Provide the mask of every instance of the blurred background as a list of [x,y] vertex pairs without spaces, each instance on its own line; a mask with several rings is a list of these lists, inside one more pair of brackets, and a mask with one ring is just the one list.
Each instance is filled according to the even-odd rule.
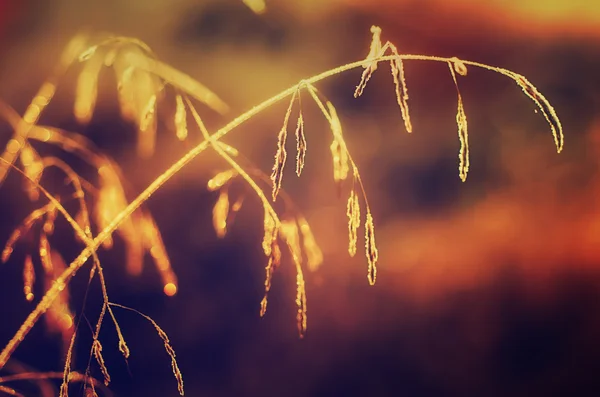
[[[0,96],[21,114],[51,71],[68,39],[81,30],[137,37],[149,44],[162,60],[204,83],[230,105],[232,111],[223,117],[201,108],[210,130],[302,79],[367,55],[371,38],[369,27],[377,24],[401,52],[457,57],[503,67],[527,76],[552,103],[562,121],[566,137],[565,150],[558,156],[547,123],[517,85],[503,76],[473,68],[459,82],[469,123],[472,165],[466,184],[459,180],[457,167],[456,92],[446,64],[407,60],[405,67],[414,133],[405,132],[388,68],[382,64],[359,99],[352,98],[362,71],[354,70],[319,83],[318,87],[337,107],[348,146],[361,170],[373,212],[380,260],[377,284],[370,288],[361,240],[356,258],[347,256],[346,201],[333,183],[327,123],[307,99],[303,108],[308,149],[305,170],[299,179],[287,165],[283,186],[305,214],[324,253],[324,264],[316,273],[307,272],[308,332],[300,341],[295,324],[295,275],[288,256],[276,274],[266,317],[259,318],[259,304],[263,296],[262,209],[257,200],[248,200],[225,239],[216,238],[212,225],[212,207],[218,196],[206,190],[207,179],[228,166],[211,154],[202,155],[156,193],[146,205],[156,219],[180,282],[178,294],[166,298],[154,267],[148,265],[138,279],[125,273],[123,247],[117,238],[114,250],[102,252],[111,300],[135,308],[151,316],[169,335],[184,377],[187,396],[543,396],[600,395],[600,175],[598,171],[600,150],[600,3],[583,0],[478,1],[404,0],[266,1],[266,9],[258,15],[241,1],[135,0],[126,1],[0,0]],[[172,101],[159,104],[158,150],[150,159],[135,156],[135,130],[119,116],[114,76],[102,75],[99,105],[89,125],[82,126],[71,116],[78,66],[69,71],[40,122],[83,133],[122,165],[132,198],[201,138],[196,130],[185,143],[179,141],[165,115],[173,112]],[[113,380],[110,389],[118,396],[176,396],[177,390],[164,349],[152,326],[133,313],[116,312],[133,354],[126,364],[120,355],[112,326],[107,325],[101,333],[106,361]],[[224,139],[269,173],[287,103],[280,103],[234,131]],[[0,267],[0,346],[9,340],[33,306],[22,297],[22,262],[28,246],[21,245],[9,262]],[[38,371],[62,369],[61,339],[38,324],[13,357]],[[15,174],[0,188],[0,240],[3,244],[24,216],[39,205],[28,201]],[[83,372],[89,355],[89,329],[83,324],[74,367]],[[72,284],[72,309],[79,315],[88,271],[78,274]],[[55,244],[69,260],[82,248],[66,234]],[[89,307],[101,301],[99,288],[91,287]],[[10,138],[10,128],[0,125],[2,145]],[[94,321],[97,310],[83,311]],[[102,376],[93,362],[93,375]]]

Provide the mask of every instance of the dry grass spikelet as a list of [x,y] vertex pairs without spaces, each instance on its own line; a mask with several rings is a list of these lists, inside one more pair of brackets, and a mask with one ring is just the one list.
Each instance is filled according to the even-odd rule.
[[148,213],[143,213],[139,219],[139,232],[141,235],[142,245],[150,254],[155,264],[162,281],[163,287],[163,292],[168,296],[172,296],[177,293],[178,285],[177,277],[174,272],[160,232],[153,218]]
[[286,148],[285,148],[287,137],[287,128],[293,105],[296,95],[295,91],[291,99],[284,118],[284,122],[278,136],[277,150],[275,156],[275,162],[272,169],[271,179],[273,184],[272,193],[272,198],[275,202],[282,184],[283,172],[285,166],[287,155]]
[[276,201],[277,196],[281,188],[283,173],[284,166],[286,161],[287,155],[285,147],[285,143],[287,138],[287,132],[285,128],[282,128],[278,136],[278,145],[275,157],[275,161],[271,175],[271,179],[273,184],[272,193],[272,197],[273,201]]
[[84,47],[88,38],[85,34],[78,34],[71,39],[61,54],[59,62],[55,66],[52,74],[42,85],[26,109],[22,119],[17,117],[15,122],[10,121],[14,131],[12,137],[9,141],[1,157],[7,163],[0,165],[0,185],[3,183],[10,168],[14,163],[19,154],[20,150],[26,146],[28,137],[37,123],[41,114],[54,96],[60,78],[76,59],[78,55]]
[[457,92],[458,103],[456,119],[458,128],[458,134],[460,143],[459,158],[459,176],[464,183],[466,180],[470,165],[467,118],[464,109],[462,97],[459,89],[454,66],[453,68],[453,63],[449,62],[448,66],[454,82]]
[[412,125],[409,112],[408,103],[408,92],[404,70],[403,61],[395,45],[388,41],[382,45],[381,36],[381,28],[377,26],[371,26],[372,40],[369,52],[364,61],[369,61],[363,65],[364,69],[361,80],[354,93],[355,98],[361,96],[367,83],[378,66],[379,58],[383,57],[388,49],[391,51],[393,57],[389,61],[394,82],[397,101],[401,111],[402,116],[407,132],[412,132]]
[[50,203],[44,206],[31,212],[15,230],[11,234],[8,239],[2,252],[1,260],[3,264],[8,261],[11,255],[14,250],[14,246],[17,242],[23,235],[27,234],[35,222],[41,219],[45,215],[46,215],[52,206]]
[[302,241],[304,249],[304,252],[306,256],[308,269],[311,271],[316,271],[320,266],[323,262],[323,253],[318,245],[314,236],[311,228],[306,219],[302,216],[298,215],[296,219],[302,236]]
[[[127,206],[127,202],[123,188],[118,177],[109,166],[103,166],[98,169],[99,183],[99,189],[98,196],[94,212],[96,223],[101,230],[107,227],[114,218]],[[129,218],[119,229],[125,238],[134,235],[133,222]],[[112,237],[108,237],[102,245],[106,248],[112,247]]]
[[[213,209],[213,227],[214,227],[218,237],[224,237],[227,231],[228,225],[232,224],[237,214],[241,209],[245,199],[245,194],[240,194],[231,205],[228,193],[228,185],[234,177],[239,175],[235,169],[231,169],[219,173],[208,182],[208,188],[211,192],[217,189],[221,189],[220,195]],[[227,202],[221,197],[225,193]]]
[[558,153],[562,151],[564,144],[564,139],[562,125],[553,107],[545,97],[528,79],[523,76],[513,72],[509,72],[513,75],[511,76],[522,89],[525,94],[534,102],[542,113],[550,127]]
[[227,216],[228,218],[230,204],[229,203],[229,195],[226,188],[220,191],[219,197],[213,208],[213,225],[216,233],[219,238],[223,238],[227,231]]
[[207,182],[207,187],[209,191],[215,191],[221,188],[228,183],[233,178],[239,174],[233,169],[228,170],[224,171],[217,174]]
[[[80,123],[87,123],[91,120],[97,100],[98,92],[98,81],[99,75],[104,64],[103,56],[106,51],[100,50],[96,47],[91,51],[89,50],[80,57],[80,61],[85,61],[84,65],[77,79],[76,92],[74,106],[74,115]],[[101,52],[103,54],[97,54]]]
[[272,252],[272,247],[277,238],[278,230],[276,219],[273,214],[268,208],[264,208],[264,220],[263,224],[264,230],[264,234],[262,244],[262,246],[265,256],[269,257]]
[[272,277],[275,270],[279,267],[281,259],[281,250],[277,241],[278,240],[274,240],[272,244],[266,267],[265,268],[265,279],[264,283],[265,287],[265,293],[261,301],[260,306],[260,316],[262,317],[265,315],[268,303],[268,294],[271,288],[272,282]]
[[32,301],[34,297],[33,290],[33,286],[35,282],[35,272],[33,262],[30,254],[27,254],[25,259],[23,272],[23,276],[24,288],[23,287],[25,297],[27,301]]
[[302,260],[302,250],[300,244],[300,240],[299,235],[298,226],[295,219],[288,218],[286,219],[282,219],[279,231],[281,238],[287,245],[293,260],[297,264],[301,264]]
[[52,274],[54,271],[50,255],[51,251],[50,246],[47,235],[45,231],[40,234],[39,245],[39,254],[41,263],[45,273]]
[[42,229],[44,233],[48,235],[52,235],[54,230],[54,226],[57,215],[58,214],[57,207],[52,204],[46,215],[46,219],[43,225]]
[[301,268],[298,264],[297,267],[296,286],[297,290],[296,298],[297,314],[296,318],[297,320],[297,325],[300,338],[303,338],[306,332],[307,328],[307,303],[305,283],[303,273]]
[[350,256],[353,257],[355,256],[357,249],[358,234],[357,232],[361,222],[360,213],[360,207],[358,197],[354,189],[352,189],[349,196],[347,204],[348,228],[349,242],[349,246],[348,251]]
[[227,220],[227,224],[230,225],[233,221],[238,212],[240,211],[245,200],[245,195],[242,194],[236,199],[230,207],[229,214]]
[[[146,44],[137,39],[125,37],[105,37],[97,44],[89,47],[79,55],[79,61],[85,63],[79,77],[75,108],[75,116],[82,122],[87,122],[91,117],[97,94],[98,76],[103,65],[112,68],[116,76],[119,101],[121,113],[124,118],[135,123],[138,127],[138,154],[147,157],[154,153],[156,139],[157,105],[164,92],[165,85],[170,84],[176,89],[188,92],[214,110],[223,114],[228,110],[228,106],[206,87],[182,73],[159,61],[156,56]],[[182,99],[179,93],[176,97],[176,113],[174,119],[177,137],[182,140],[187,137],[186,117]]]
[[301,338],[305,335],[307,324],[307,317],[306,296],[305,283],[302,268],[302,252],[297,224],[295,219],[285,219],[281,221],[281,225],[279,230],[282,239],[287,245],[296,269],[296,288],[297,292],[295,301],[297,306],[297,323],[299,334]]
[[[162,92],[163,84],[158,77],[147,71],[150,67],[153,56],[147,49],[136,44],[120,45],[120,50],[113,63],[113,67],[116,75],[120,106],[123,117],[134,122],[138,125],[138,154],[147,157],[153,154],[156,134],[156,107],[158,96]],[[134,67],[128,59],[134,56],[139,63]]]
[[[127,205],[119,168],[108,158],[98,153],[97,149],[84,137],[58,129],[39,126],[31,130],[30,138],[55,146],[78,157],[98,171],[98,188],[78,175],[69,165],[59,158],[50,156],[42,158],[28,144],[21,153],[25,171],[25,180],[35,191],[40,190],[35,186],[39,182],[34,174],[28,171],[27,166],[31,166],[34,160],[41,163],[41,168],[58,167],[67,177],[67,182],[71,184],[76,192],[72,197],[78,200],[80,209],[75,218],[76,222],[83,231],[83,234],[76,233],[76,238],[84,243],[87,235],[91,239],[91,226],[84,192],[91,192],[97,199],[94,211],[94,217],[99,228],[103,229]],[[144,248],[149,251],[156,262],[168,263],[164,249],[160,235],[150,229],[156,228],[149,214],[143,214],[138,210],[132,217],[127,217],[118,231],[125,240],[127,249],[127,271],[134,275],[139,274],[142,268]],[[57,212],[56,205],[48,210],[42,230],[48,235],[52,233]],[[1,113],[14,126],[18,121],[18,115],[9,106],[0,106]],[[43,246],[48,241],[43,232],[40,237],[40,254],[42,264],[46,263]],[[109,234],[109,238],[103,240],[103,245],[109,249],[113,239]],[[147,240],[156,240],[157,244],[149,243],[144,246],[144,232]],[[150,218],[148,223],[142,218]],[[168,289],[173,292],[173,285]],[[162,278],[175,279],[170,276]],[[32,149],[29,155],[28,147]]]
[[174,120],[176,131],[176,135],[178,139],[183,141],[187,138],[188,134],[186,112],[185,105],[182,98],[180,94],[176,94],[176,109],[175,113]]
[[342,133],[342,127],[335,108],[330,101],[326,102],[330,118],[330,125],[333,136],[333,140],[330,146],[330,150],[332,155],[334,174],[334,181],[340,185],[343,181],[347,179],[350,168],[350,161]]
[[34,184],[39,182],[42,176],[44,169],[44,165],[42,159],[35,149],[27,143],[23,148],[20,155],[20,159],[27,177],[24,181],[25,185],[25,189],[31,201],[37,200],[39,196],[39,192]]
[[68,397],[68,386],[71,379],[71,369],[72,355],[75,341],[77,333],[76,331],[72,332],[70,345],[67,351],[67,355],[65,361],[65,368],[64,368],[62,381],[59,392],[59,397]]
[[[92,45],[80,51],[79,56],[78,54],[77,60],[80,62],[84,62],[88,60],[94,56],[98,50],[99,46],[100,45]],[[86,40],[87,42],[87,37]]]
[[176,356],[175,352],[165,331],[152,319],[148,316],[144,315],[140,313],[143,317],[150,321],[156,330],[160,338],[162,339],[165,349],[171,360],[172,371],[176,379],[178,387],[179,394],[183,396],[184,394],[183,377],[176,360]]
[[137,147],[138,153],[141,157],[149,157],[154,153],[156,140],[156,130],[157,126],[156,113],[156,106],[157,98],[155,94],[149,94],[148,99],[139,99],[138,102],[147,101],[138,105],[142,110],[139,112],[138,145]]
[[[127,271],[133,275],[139,275],[142,269],[144,248],[149,251],[157,264],[161,261],[165,263],[169,261],[164,259],[167,253],[155,255],[152,250],[157,252],[162,249],[162,241],[152,218],[147,214],[142,214],[138,212],[132,217],[128,217],[120,226],[117,231],[126,243],[128,258],[126,264]],[[111,223],[128,205],[124,190],[119,175],[110,163],[98,167],[99,189],[93,213],[96,223],[101,230]],[[112,247],[112,235],[103,241],[103,246],[108,249]]]
[[377,269],[378,254],[378,250],[376,246],[375,239],[373,219],[370,211],[367,209],[366,219],[365,226],[365,239],[366,255],[368,263],[368,280],[370,285],[374,285],[376,281]]
[[99,366],[102,373],[105,385],[108,386],[111,380],[111,379],[102,354],[102,350],[103,348],[101,343],[98,339],[94,339],[92,346],[94,356]]
[[131,311],[139,315],[144,318],[151,323],[157,332],[159,337],[162,339],[165,349],[171,360],[171,365],[173,374],[176,379],[178,388],[179,394],[183,396],[184,394],[184,390],[183,377],[178,365],[175,352],[171,344],[168,336],[164,330],[149,316],[129,307],[122,305],[114,303],[109,303],[109,307],[110,306],[116,307]]
[[142,132],[146,131],[150,128],[156,128],[155,124],[156,122],[155,118],[156,110],[156,105],[157,99],[156,95],[151,95],[148,100],[141,113],[140,114],[139,127]]
[[268,257],[267,265],[265,268],[265,294],[261,302],[260,316],[264,316],[267,307],[268,299],[268,293],[271,287],[272,276],[276,268],[280,265],[281,255],[281,251],[277,239],[280,227],[276,219],[269,209],[265,207],[264,228],[264,234],[262,243],[262,247],[266,257]]
[[[60,293],[55,301],[50,306],[45,318],[47,327],[50,332],[54,332],[60,334],[64,343],[70,339],[74,323],[73,322],[74,316],[69,306],[70,296],[69,289],[64,288]],[[57,282],[58,276],[65,270],[67,266],[62,256],[58,251],[51,249],[49,257],[51,265],[54,274],[47,274],[45,278],[45,290],[47,291],[53,283]]]
[[14,250],[14,245],[16,241],[17,241],[21,234],[20,230],[18,229],[17,229],[12,232],[2,252],[2,256],[1,259],[2,263],[6,263],[8,261]]
[[301,110],[297,121],[296,134],[297,149],[296,162],[296,173],[299,178],[301,174],[304,166],[305,161],[306,149],[306,140],[304,132],[304,122]]
[[[265,234],[263,240],[263,247],[268,258],[267,264],[265,268],[265,293],[261,302],[260,315],[264,317],[268,303],[268,295],[271,288],[273,273],[280,264],[281,258],[281,251],[278,244],[277,235],[286,243],[296,267],[297,279],[297,286],[296,303],[298,307],[297,320],[299,332],[302,338],[306,330],[306,300],[305,283],[302,268],[303,248],[313,268],[318,267],[322,261],[322,253],[316,243],[306,219],[300,214],[294,217],[287,217],[285,221],[279,222],[271,205],[259,195],[264,204],[265,218]],[[258,179],[270,184],[272,180],[258,169],[249,166],[242,172],[238,170],[235,175],[239,175],[252,186],[255,192],[258,187],[250,175],[259,177]],[[286,193],[282,189],[281,193],[285,204],[292,212],[296,212],[295,207]],[[231,206],[231,211],[239,211],[244,195]],[[227,211],[218,215],[218,223],[227,222]],[[221,189],[221,194],[226,194],[227,186]],[[240,167],[240,165],[229,159],[230,164]],[[228,183],[230,174],[226,176]],[[302,234],[302,241],[300,237],[300,229]],[[217,175],[225,175],[221,173]]]
[[233,157],[237,157],[239,155],[239,151],[235,148],[220,141],[217,142],[219,149],[228,155]]
[[369,52],[365,60],[371,61],[364,65],[364,70],[362,74],[360,83],[356,88],[354,94],[354,98],[361,96],[367,83],[378,66],[376,58],[380,57],[382,53],[381,28],[377,26],[372,26],[370,30],[372,34],[372,39]]
[[408,105],[408,98],[409,100],[408,92],[404,70],[403,62],[395,46],[390,43],[389,45],[396,57],[390,62],[391,70],[394,82],[397,101],[401,111],[402,118],[404,121],[407,132],[412,133],[412,123],[411,123]]
[[118,98],[120,107],[120,111],[123,118],[129,120],[136,120],[136,110],[134,106],[134,101],[135,89],[132,80],[135,68],[123,62],[115,62],[114,67],[115,75],[116,73]]

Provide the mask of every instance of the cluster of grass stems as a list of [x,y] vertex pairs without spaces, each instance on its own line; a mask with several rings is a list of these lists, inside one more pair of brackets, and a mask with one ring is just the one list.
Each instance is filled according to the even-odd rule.
[[[96,396],[101,385],[91,374],[92,356],[99,367],[105,386],[110,383],[110,375],[102,355],[103,346],[98,336],[107,313],[119,339],[118,348],[126,359],[131,354],[115,315],[116,309],[132,311],[149,321],[159,335],[170,358],[179,393],[184,395],[183,380],[168,335],[148,315],[110,301],[98,250],[111,247],[114,232],[118,233],[127,245],[126,270],[133,275],[141,274],[144,254],[150,254],[162,279],[164,293],[170,296],[178,292],[177,280],[155,221],[142,205],[166,182],[205,150],[213,149],[229,167],[208,181],[208,189],[220,193],[213,209],[213,224],[218,237],[224,237],[247,195],[231,199],[229,187],[238,180],[245,183],[249,193],[257,197],[264,210],[264,234],[262,246],[267,262],[265,269],[265,294],[260,306],[260,315],[265,315],[272,278],[282,259],[281,242],[288,251],[296,270],[297,325],[300,337],[304,336],[307,326],[307,302],[303,269],[316,270],[323,261],[323,256],[306,219],[282,188],[287,156],[288,125],[293,112],[297,114],[295,129],[296,148],[295,171],[299,178],[303,170],[307,146],[302,109],[308,99],[318,108],[330,126],[333,179],[342,191],[349,191],[347,204],[349,255],[356,255],[360,228],[364,226],[364,240],[368,283],[376,283],[378,254],[373,217],[358,167],[348,150],[335,106],[315,86],[323,80],[353,69],[362,69],[362,75],[354,93],[355,97],[361,96],[374,72],[383,64],[389,63],[398,105],[407,133],[413,131],[408,104],[408,90],[404,67],[405,61],[430,61],[446,63],[457,93],[456,119],[460,146],[458,160],[459,177],[465,182],[469,169],[469,143],[467,117],[459,86],[459,78],[467,75],[469,67],[482,68],[511,78],[533,102],[549,124],[558,153],[563,149],[562,125],[550,103],[525,77],[509,70],[476,62],[435,56],[401,54],[393,43],[381,41],[381,28],[373,26],[369,53],[365,59],[337,67],[306,79],[253,107],[213,133],[208,130],[196,110],[197,103],[223,114],[230,110],[221,99],[202,84],[159,60],[143,42],[133,38],[76,36],[66,47],[50,78],[43,84],[22,117],[6,104],[0,101],[0,116],[12,126],[13,133],[0,160],[0,185],[11,170],[22,177],[26,194],[35,202],[42,195],[45,203],[31,213],[11,235],[2,253],[2,261],[6,262],[23,236],[37,231],[38,248],[26,256],[23,268],[23,288],[25,299],[33,301],[37,266],[42,270],[44,283],[44,295],[0,353],[0,370],[5,369],[13,353],[44,313],[48,329],[62,334],[66,349],[65,365],[62,373],[26,372],[0,377],[0,392],[18,396],[22,394],[10,386],[12,381],[62,379],[60,397],[68,396],[69,383],[82,382],[87,396]],[[188,139],[189,130],[199,132],[204,139],[168,168],[132,201],[127,201],[120,168],[83,136],[59,129],[38,124],[40,116],[51,101],[61,79],[69,68],[81,64],[74,101],[74,116],[81,123],[90,122],[98,93],[98,76],[103,68],[113,68],[117,81],[121,115],[138,126],[138,151],[141,156],[152,156],[157,130],[157,105],[163,102],[166,88],[175,94],[173,124],[178,140]],[[222,142],[221,138],[257,114],[288,98],[289,103],[278,138],[274,164],[270,176],[257,168],[235,148]],[[89,283],[97,276],[101,286],[103,304],[95,325],[89,363],[82,374],[71,369],[72,355],[82,315],[75,316],[70,309],[69,282],[78,270],[91,260]],[[67,264],[59,252],[52,247],[54,223],[62,215],[72,228],[76,238],[85,246],[77,257]],[[77,156],[97,173],[97,181],[86,180],[58,156],[42,156],[36,148],[49,144],[65,153]],[[40,181],[50,167],[65,175],[69,192],[50,193]],[[287,209],[281,214],[275,211],[273,203],[280,196]],[[66,205],[77,208],[76,212],[67,212]]]

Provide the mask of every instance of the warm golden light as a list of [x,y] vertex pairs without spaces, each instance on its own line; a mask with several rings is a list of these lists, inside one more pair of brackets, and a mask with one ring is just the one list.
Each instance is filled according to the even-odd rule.
[[[102,345],[98,339],[105,314],[112,319],[119,338],[119,349],[126,359],[130,353],[111,308],[131,309],[111,303],[98,251],[101,247],[110,248],[117,232],[127,250],[126,272],[141,276],[146,252],[155,265],[166,297],[178,294],[177,279],[156,222],[142,205],[184,167],[207,149],[211,149],[232,168],[208,180],[208,190],[219,191],[219,197],[213,208],[213,226],[219,238],[225,236],[232,213],[238,211],[242,202],[234,189],[227,190],[235,177],[247,184],[247,192],[255,193],[264,210],[262,248],[267,260],[260,315],[265,315],[273,275],[283,258],[290,258],[295,270],[295,297],[297,326],[300,336],[304,336],[307,326],[307,301],[304,269],[316,270],[323,261],[323,255],[308,223],[283,190],[284,170],[287,158],[288,125],[294,111],[296,147],[295,174],[301,176],[305,166],[307,143],[304,116],[300,96],[305,95],[313,108],[323,116],[331,133],[325,142],[333,164],[326,162],[327,172],[337,186],[340,196],[347,197],[348,253],[354,257],[363,235],[368,281],[371,285],[376,283],[379,250],[376,244],[375,221],[358,167],[361,157],[354,160],[347,145],[340,118],[344,114],[316,88],[317,84],[330,77],[354,70],[363,73],[354,91],[356,97],[367,91],[367,84],[382,63],[391,69],[390,95],[395,97],[405,129],[412,133],[405,64],[411,60],[434,62],[448,67],[457,93],[456,121],[459,139],[459,178],[466,180],[470,164],[466,113],[459,87],[459,79],[467,74],[467,68],[480,68],[503,75],[517,84],[549,124],[558,153],[563,149],[563,131],[556,112],[543,95],[524,77],[506,69],[456,58],[404,54],[393,43],[381,41],[382,29],[373,25],[370,49],[366,58],[334,68],[300,81],[240,115],[211,135],[201,119],[193,101],[200,102],[222,114],[228,108],[214,94],[192,78],[159,61],[147,46],[135,39],[120,37],[104,39],[78,54],[82,69],[78,77],[73,113],[78,122],[87,123],[92,118],[98,94],[100,70],[107,66],[116,74],[119,105],[122,116],[136,125],[138,132],[138,154],[149,157],[155,151],[158,118],[169,115],[168,124],[179,140],[186,140],[189,133],[200,131],[204,139],[162,173],[131,202],[126,194],[121,170],[108,159],[90,148],[83,137],[32,125],[18,129],[19,133],[7,143],[6,151],[21,159],[22,170],[17,168],[32,185],[46,194],[52,205],[29,217],[32,223],[18,228],[11,237],[1,256],[4,261],[12,254],[14,245],[38,219],[44,220],[43,227],[34,229],[39,241],[39,256],[44,274],[44,293],[39,303],[0,354],[0,370],[42,315],[49,329],[62,335],[63,340],[71,340],[74,317],[70,309],[69,280],[88,262],[91,278],[99,277],[103,303],[93,336],[92,350],[106,383],[111,381],[102,355]],[[277,139],[277,147],[270,177],[265,174],[269,188],[259,187],[260,180],[239,150],[222,142],[222,138],[238,126],[279,102],[290,100]],[[52,245],[57,207],[73,229],[79,244],[86,246],[68,266]],[[89,181],[81,177],[62,160],[46,155],[30,144],[33,139],[55,145],[55,148],[84,159],[85,165],[97,171]],[[39,186],[42,170],[52,166],[64,172],[70,189],[69,194],[56,198]],[[19,122],[35,124],[54,93],[55,86],[46,84]],[[183,395],[183,382],[167,334],[150,318],[137,312],[153,324],[170,356],[179,391]],[[23,271],[23,291],[27,300],[33,299],[34,269],[29,256]],[[264,1],[244,0],[256,14],[266,10]],[[69,348],[63,386],[68,383],[73,342]],[[174,112],[159,109],[167,99],[175,97]],[[61,206],[69,200],[65,207],[77,209],[72,214]],[[188,125],[188,116],[193,116],[196,125]]]
[[219,197],[213,208],[213,225],[215,230],[218,237],[223,238],[227,231],[227,219],[229,212],[229,208],[230,206],[228,193],[225,188],[220,191]]
[[166,295],[170,297],[174,296],[177,292],[177,286],[173,283],[166,283],[163,290],[165,294]]
[[266,12],[266,4],[264,0],[242,0],[244,4],[250,8],[251,10],[257,14],[262,14]]

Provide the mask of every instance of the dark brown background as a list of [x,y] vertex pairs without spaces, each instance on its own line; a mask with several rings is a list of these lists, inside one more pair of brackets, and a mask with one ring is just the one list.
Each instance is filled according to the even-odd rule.
[[[373,210],[381,255],[377,286],[367,286],[365,259],[346,255],[345,199],[338,199],[332,179],[326,125],[311,106],[305,109],[308,150],[305,174],[298,180],[288,166],[283,185],[305,212],[325,253],[325,263],[318,272],[307,275],[309,326],[306,338],[299,341],[295,330],[294,271],[288,260],[276,276],[267,317],[258,317],[265,263],[260,249],[261,207],[250,199],[226,239],[217,240],[211,227],[211,207],[217,197],[204,189],[208,177],[226,166],[211,155],[201,156],[147,203],[157,220],[180,281],[179,293],[173,299],[163,296],[157,275],[150,265],[140,279],[128,276],[122,268],[122,246],[103,254],[111,299],[151,315],[167,331],[177,352],[189,396],[521,396],[598,395],[600,362],[600,233],[598,153],[600,149],[599,6],[587,1],[478,2],[406,1],[267,2],[269,12],[258,17],[238,1],[193,2],[189,1],[0,1],[0,96],[21,113],[51,68],[67,38],[84,27],[138,37],[148,42],[162,59],[207,84],[232,106],[232,114],[222,118],[203,112],[213,130],[255,104],[313,74],[366,56],[370,39],[369,26],[377,23],[402,52],[460,57],[508,68],[529,77],[554,105],[566,131],[565,151],[557,156],[547,124],[515,84],[501,76],[471,68],[468,77],[460,79],[471,138],[472,170],[465,185],[457,178],[456,94],[445,64],[406,62],[414,134],[405,134],[387,67],[378,70],[360,100],[351,98],[361,72],[352,71],[318,85],[338,107],[348,144],[363,173]],[[83,132],[122,164],[135,195],[190,146],[177,141],[167,119],[159,132],[160,149],[151,160],[134,157],[134,131],[118,118],[114,82],[108,74],[103,81],[102,102],[89,127],[78,126],[71,117],[75,70],[71,72],[41,122]],[[119,396],[175,396],[177,391],[162,344],[150,326],[131,313],[117,313],[133,353],[127,367],[121,359],[110,326],[103,331],[104,351],[113,379],[112,390]],[[226,140],[269,171],[285,109],[282,103],[232,133]],[[9,339],[32,307],[22,298],[20,273],[26,246],[0,269],[0,345]],[[13,357],[39,370],[61,369],[60,341],[38,325]],[[35,204],[28,203],[15,175],[0,189],[1,242]],[[73,280],[73,309],[78,313],[87,278],[84,271]],[[84,370],[87,360],[89,333],[84,326],[75,368]],[[55,243],[69,259],[80,249],[64,230],[65,239]],[[93,286],[87,315],[94,318],[99,299],[99,289]],[[10,137],[7,125],[1,125],[2,140]]]

